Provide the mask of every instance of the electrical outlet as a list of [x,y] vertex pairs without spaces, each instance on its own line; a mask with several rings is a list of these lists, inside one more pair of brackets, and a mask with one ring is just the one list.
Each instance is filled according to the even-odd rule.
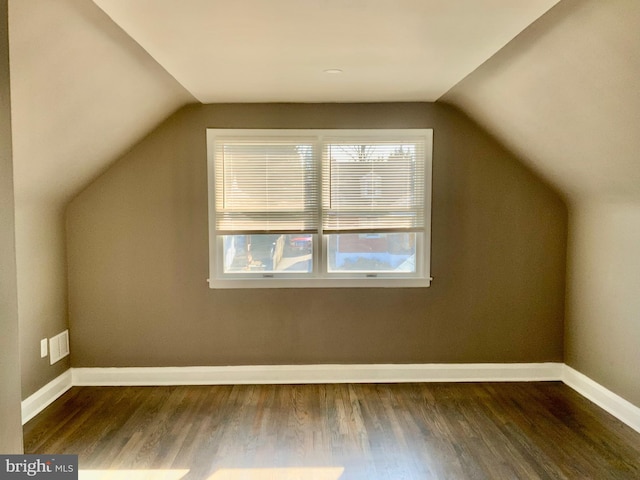
[[41,358],[43,358],[47,357],[48,353],[48,342],[46,338],[44,339],[42,339],[40,343],[40,348]]
[[50,360],[50,364],[52,365],[69,354],[70,353],[69,346],[69,333],[67,329],[61,333],[49,339]]

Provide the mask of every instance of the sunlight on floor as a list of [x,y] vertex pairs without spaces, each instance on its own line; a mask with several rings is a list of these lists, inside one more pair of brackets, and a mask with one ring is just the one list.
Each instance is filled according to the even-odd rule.
[[307,467],[303,468],[264,468],[242,469],[220,469],[210,476],[207,480],[338,480],[344,471],[344,468],[338,467]]
[[149,470],[87,470],[79,469],[79,480],[179,480],[189,472],[189,469],[179,469],[171,470],[167,469]]
[[[344,471],[343,467],[303,467],[299,468],[226,468],[218,470],[209,476],[207,480],[339,480]],[[81,470],[79,472],[79,480],[180,480],[188,473],[189,469],[141,470]]]

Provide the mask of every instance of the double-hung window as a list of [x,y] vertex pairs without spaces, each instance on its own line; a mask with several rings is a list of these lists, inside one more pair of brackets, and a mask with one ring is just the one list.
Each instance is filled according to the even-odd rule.
[[432,130],[422,129],[396,130],[245,130],[207,129],[209,190],[210,284],[211,288],[322,287],[422,287],[430,284],[430,217]]

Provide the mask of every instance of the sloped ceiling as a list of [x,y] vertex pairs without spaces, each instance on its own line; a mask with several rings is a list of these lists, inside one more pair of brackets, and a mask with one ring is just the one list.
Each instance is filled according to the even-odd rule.
[[89,0],[9,0],[10,57],[15,191],[17,205],[27,202],[65,203],[121,154],[172,112],[187,102],[194,101],[193,97],[97,7]]
[[640,202],[640,2],[636,0],[564,0],[449,92],[442,98],[461,108],[515,151],[536,170],[563,191],[571,202]]
[[[209,0],[10,0],[9,7],[15,195],[18,207],[26,202],[65,204],[117,158],[181,105],[196,101],[210,102],[435,100],[503,46],[559,0],[400,0],[392,2],[385,0],[248,0],[241,2]],[[342,75],[325,75],[325,68],[342,68]]]
[[[331,102],[434,101],[507,43],[559,0],[247,0],[239,1],[217,0],[93,0],[106,12],[202,103],[233,102]],[[324,74],[325,69],[342,69],[342,74]]]
[[[617,198],[640,200],[639,150],[640,96],[638,85],[640,66],[640,3],[636,0],[561,0],[476,0],[347,0],[248,0],[244,2],[209,0],[10,0],[10,30],[12,105],[16,201],[39,200],[64,204],[119,156],[177,108],[189,102],[242,101],[334,101],[435,100],[452,87],[441,99],[456,105],[496,135],[570,199]],[[342,68],[341,75],[322,74],[325,68]]]

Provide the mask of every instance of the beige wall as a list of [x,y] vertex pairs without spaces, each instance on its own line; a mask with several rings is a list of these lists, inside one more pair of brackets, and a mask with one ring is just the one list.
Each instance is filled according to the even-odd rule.
[[568,292],[566,323],[566,355],[569,365],[640,407],[640,378],[634,369],[638,362],[639,321],[640,315],[638,280],[640,276],[637,229],[640,204],[640,170],[638,160],[640,148],[640,97],[637,93],[640,67],[640,3],[636,0],[563,0],[488,61],[449,92],[444,99],[457,105],[520,155],[523,161],[567,195],[570,212],[570,226]]
[[636,0],[563,0],[440,99],[456,105],[517,153],[527,165],[554,184],[573,202],[630,198],[640,202],[640,169],[638,165],[640,110],[640,95],[636,94],[640,64],[640,2]]
[[40,358],[40,340],[52,337],[68,328],[67,297],[67,284],[64,209],[40,201],[32,202],[16,202],[16,253],[18,273],[18,302],[20,333],[20,353],[22,373],[22,399],[26,398],[70,367],[70,358],[66,357],[53,365],[49,364],[49,357]]
[[10,39],[16,198],[18,203],[39,201],[46,205],[56,204],[62,207],[115,160],[177,109],[195,99],[91,0],[10,0]]
[[0,453],[22,453],[22,438],[20,400],[20,370],[18,344],[17,282],[16,275],[13,169],[13,162],[11,144],[11,124],[9,62],[7,0],[0,0],[0,329],[1,333],[0,338]]
[[69,357],[51,367],[47,358],[40,358],[39,341],[57,334],[68,327],[67,307],[66,246],[64,212],[68,201],[99,175],[117,158],[177,109],[194,98],[90,0],[11,0],[9,4],[12,99],[12,114],[20,339],[23,399],[35,392],[69,367]]
[[572,211],[570,225],[567,315],[570,320],[566,326],[566,363],[609,389],[620,394],[635,405],[640,405],[640,384],[637,367],[640,363],[640,255],[638,251],[640,244],[640,204],[624,203],[603,204],[595,203],[580,206]]
[[[537,362],[562,360],[566,231],[566,210],[560,198],[470,121],[449,107],[431,104],[291,105],[217,105],[188,107],[175,114],[70,203],[67,213],[70,318],[73,367],[272,364],[451,362]],[[286,128],[422,127],[434,129],[432,275],[436,278],[429,289],[316,289],[210,290],[208,284],[207,191],[205,128],[209,127]]]

